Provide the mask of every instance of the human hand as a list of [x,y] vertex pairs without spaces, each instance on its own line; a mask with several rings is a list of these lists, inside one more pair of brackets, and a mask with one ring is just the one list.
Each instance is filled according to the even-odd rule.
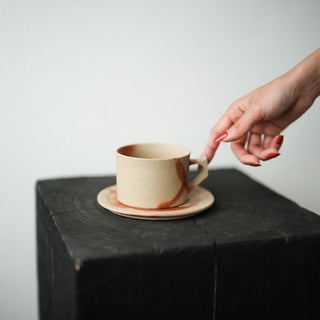
[[[260,166],[260,160],[266,160],[277,157],[283,140],[283,136],[279,134],[290,124],[302,115],[313,103],[320,91],[319,78],[319,74],[314,72],[310,72],[308,61],[312,55],[299,65],[286,74],[255,90],[231,104],[228,110],[212,129],[208,142],[202,155],[207,157],[210,163],[221,141],[226,142],[231,142],[231,147],[235,155],[242,163],[254,166]],[[320,64],[320,51],[318,50],[316,61]]]

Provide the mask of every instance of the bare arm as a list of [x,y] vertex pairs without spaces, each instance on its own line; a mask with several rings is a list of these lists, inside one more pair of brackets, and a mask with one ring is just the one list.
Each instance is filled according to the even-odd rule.
[[233,103],[222,117],[212,129],[209,139],[203,153],[207,158],[211,161],[221,141],[226,142],[231,142],[231,146],[234,153],[242,163],[254,166],[260,166],[260,160],[267,160],[278,156],[283,137],[280,133],[289,125],[303,114],[313,103],[320,94],[320,49],[318,49],[310,55],[291,70],[285,74],[263,86],[256,89]]

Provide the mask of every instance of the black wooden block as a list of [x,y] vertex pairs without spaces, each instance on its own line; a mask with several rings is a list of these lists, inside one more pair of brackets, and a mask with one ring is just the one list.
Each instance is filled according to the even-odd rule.
[[275,193],[235,169],[211,170],[209,178],[201,184],[213,193],[216,200],[214,206],[199,215],[182,220],[164,221],[147,221],[130,219],[115,215],[100,207],[96,200],[97,193],[102,189],[115,183],[115,177],[76,178],[39,181],[37,185],[37,234],[40,319],[233,319],[320,319],[320,217]]

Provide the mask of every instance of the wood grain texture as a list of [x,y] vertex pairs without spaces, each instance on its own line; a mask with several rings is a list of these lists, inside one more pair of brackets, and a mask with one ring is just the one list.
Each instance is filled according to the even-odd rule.
[[115,215],[100,207],[96,200],[97,193],[102,189],[115,183],[115,177],[90,177],[38,181],[37,186],[37,228],[40,311],[41,319],[271,319],[320,319],[320,217],[302,208],[261,185],[240,172],[232,169],[211,171],[208,179],[201,184],[214,194],[216,201],[213,207],[197,216],[181,220],[167,221],[146,221],[129,219]]

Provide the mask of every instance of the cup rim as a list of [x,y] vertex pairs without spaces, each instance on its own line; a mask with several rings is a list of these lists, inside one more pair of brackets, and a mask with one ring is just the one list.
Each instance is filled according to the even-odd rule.
[[[182,158],[189,156],[191,152],[190,151],[187,147],[177,144],[168,143],[150,142],[146,142],[148,143],[138,143],[130,144],[119,147],[116,151],[117,155],[130,159],[145,161],[163,161]],[[137,146],[158,146],[174,148],[179,148],[181,152],[176,155],[177,156],[171,157],[154,158],[142,157],[138,157],[125,154],[124,153],[126,149],[130,152],[134,152],[134,151]]]

